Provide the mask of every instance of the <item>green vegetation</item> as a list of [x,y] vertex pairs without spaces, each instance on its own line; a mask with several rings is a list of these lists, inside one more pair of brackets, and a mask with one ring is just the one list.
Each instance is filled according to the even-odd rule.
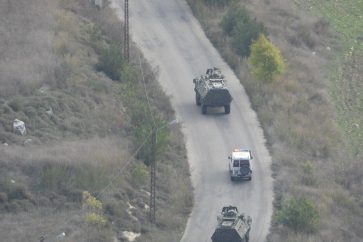
[[86,191],[84,191],[83,194],[83,209],[87,211],[87,212],[85,216],[85,220],[86,224],[94,226],[99,227],[105,226],[107,222],[105,218],[102,214],[102,203],[96,198]]
[[314,0],[309,2],[301,1],[295,1],[299,4],[306,8],[314,14],[322,16],[329,22],[331,26],[337,33],[338,41],[338,45],[333,44],[335,59],[331,64],[331,72],[329,75],[331,92],[335,102],[336,109],[338,113],[338,123],[343,130],[349,143],[350,154],[357,159],[362,159],[361,145],[363,142],[363,112],[362,108],[363,104],[363,80],[362,76],[363,54],[363,42],[362,38],[363,32],[363,0],[329,1],[320,1]]
[[306,232],[314,232],[318,230],[320,216],[316,208],[312,202],[305,198],[295,198],[293,197],[283,202],[281,210],[277,212],[276,217],[277,215],[277,221],[291,228],[295,231]]
[[257,79],[267,82],[274,81],[283,73],[285,66],[284,62],[279,50],[269,42],[263,34],[260,34],[259,38],[251,45],[251,52],[250,61],[252,66],[251,71],[252,75]]
[[137,184],[146,185],[148,181],[149,175],[147,167],[143,164],[137,164],[132,172],[132,175],[133,179]]
[[113,80],[119,80],[121,79],[121,75],[123,63],[123,55],[122,51],[121,46],[118,45],[114,43],[107,47],[103,47],[100,51],[99,60],[97,65],[97,69],[104,72],[107,76]]
[[221,23],[224,33],[231,37],[231,46],[236,50],[237,54],[243,57],[248,57],[250,54],[250,46],[253,41],[257,39],[260,33],[264,33],[265,31],[263,24],[256,21],[256,19],[252,19],[244,7],[235,7],[231,6],[225,15]]

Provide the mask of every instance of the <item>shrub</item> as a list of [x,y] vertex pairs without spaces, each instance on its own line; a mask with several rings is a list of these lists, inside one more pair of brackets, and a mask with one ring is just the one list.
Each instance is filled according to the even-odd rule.
[[251,52],[250,61],[252,66],[251,71],[252,75],[258,80],[271,81],[275,80],[278,76],[282,74],[285,68],[285,65],[279,49],[272,45],[263,34],[260,34],[258,39],[251,46]]
[[99,227],[106,225],[106,220],[102,213],[102,203],[96,198],[86,191],[84,191],[83,194],[83,209],[84,209],[89,212],[85,215],[85,221],[87,225],[91,225]]
[[84,206],[89,207],[87,208],[98,210],[102,209],[102,203],[93,196],[87,191],[84,191],[83,194],[83,200]]
[[[150,134],[153,128],[154,122],[157,127],[165,127],[165,122],[160,119],[157,116],[153,122],[151,118],[146,116],[143,121],[138,124],[138,125],[134,127],[133,132],[137,140],[137,144],[139,145],[143,144],[140,150],[137,155],[137,158],[143,160],[146,165],[150,165],[152,157],[152,138]],[[158,160],[162,155],[165,152],[168,140],[168,132],[166,128],[156,130],[155,156],[155,160]]]
[[27,188],[25,185],[17,182],[12,182],[5,179],[2,179],[0,182],[0,191],[6,195],[6,200],[18,200],[31,199],[32,197]]
[[252,42],[258,38],[259,34],[264,32],[264,26],[260,23],[256,22],[256,20],[250,20],[246,22],[238,22],[232,33],[232,46],[236,51],[237,54],[243,57],[248,57],[250,54],[250,46]]
[[302,180],[301,180],[303,184],[310,186],[316,184],[316,180],[314,170],[315,172],[315,168],[312,162],[310,161],[306,161],[301,164],[302,174]]
[[231,7],[228,11],[224,16],[221,23],[222,28],[225,34],[230,35],[238,23],[240,22],[244,23],[248,22],[250,18],[247,11],[244,7],[241,7],[237,8]]
[[315,232],[318,228],[319,220],[320,216],[318,211],[314,205],[311,201],[305,198],[295,198],[293,197],[283,202],[281,210],[277,212],[277,221],[282,224],[292,229],[296,232]]
[[143,164],[138,164],[134,169],[132,172],[132,176],[134,181],[138,184],[146,184],[148,179],[148,172],[147,167]]
[[104,226],[106,223],[106,219],[102,216],[98,214],[94,213],[88,213],[87,215],[86,213],[85,219],[86,223],[90,225],[100,226]]
[[232,47],[236,50],[237,54],[243,57],[249,56],[250,52],[250,46],[253,40],[257,39],[260,33],[264,33],[265,29],[263,24],[256,21],[256,19],[252,19],[249,15],[247,11],[244,7],[240,7],[236,8],[232,6],[227,13],[223,18],[221,24],[223,31],[232,38]]
[[[135,138],[136,145],[141,147],[137,154],[136,158],[142,160],[146,165],[150,165],[152,152],[151,132],[154,127],[165,127],[157,130],[156,152],[155,156],[156,160],[163,154],[165,150],[167,145],[169,132],[168,133],[167,125],[164,119],[157,110],[152,109],[148,104],[148,100],[142,98],[142,95],[145,95],[137,91],[137,82],[129,82],[124,85],[128,85],[125,92],[123,93],[125,101],[129,111],[129,115],[131,119],[131,123],[133,124],[131,132]],[[149,90],[150,93],[150,87]]]
[[8,105],[12,108],[13,111],[18,112],[22,110],[23,108],[24,103],[24,99],[22,97],[18,96],[17,96],[12,99],[11,100]]
[[100,49],[99,59],[98,63],[96,67],[98,71],[103,71],[107,76],[113,80],[120,80],[120,75],[122,70],[123,60],[123,56],[121,47],[115,44],[111,44],[109,47],[105,47]]

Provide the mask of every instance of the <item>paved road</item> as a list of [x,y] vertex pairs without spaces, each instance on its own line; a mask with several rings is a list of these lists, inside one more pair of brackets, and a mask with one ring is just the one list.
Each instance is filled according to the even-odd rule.
[[[216,223],[216,217],[224,205],[237,205],[240,211],[247,213],[252,217],[253,221],[250,241],[255,242],[264,241],[268,232],[271,220],[273,195],[270,165],[271,159],[264,143],[263,133],[245,92],[235,75],[222,59],[206,37],[197,21],[184,0],[130,0],[129,4],[130,14],[130,29],[132,38],[143,51],[145,56],[153,66],[158,68],[160,75],[160,81],[166,93],[170,95],[179,120],[183,121],[183,130],[186,137],[186,142],[195,195],[195,203],[182,239],[183,242],[209,242]],[[231,105],[231,115],[223,115],[223,108],[213,110],[207,115],[201,115],[201,108],[195,105],[195,96],[192,79],[204,73],[207,68],[212,66],[220,67],[228,82],[228,86],[234,99]],[[254,176],[251,182],[231,183],[229,176],[227,155],[234,147],[250,147],[254,154]],[[112,0],[119,16],[123,20],[123,2],[118,0]]]

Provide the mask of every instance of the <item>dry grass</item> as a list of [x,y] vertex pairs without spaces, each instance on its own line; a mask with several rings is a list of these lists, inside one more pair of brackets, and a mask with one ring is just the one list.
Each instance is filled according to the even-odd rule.
[[[331,60],[341,47],[331,26],[331,20],[309,14],[296,4],[297,1],[281,0],[277,1],[261,0],[256,1],[242,0],[237,3],[245,7],[260,21],[266,26],[269,39],[280,48],[287,62],[287,73],[277,82],[270,84],[261,83],[252,79],[248,73],[248,62],[233,54],[229,46],[225,46],[224,38],[219,25],[222,15],[213,15],[213,19],[207,14],[209,10],[200,1],[189,0],[193,10],[200,19],[207,34],[223,56],[234,69],[247,91],[262,124],[273,159],[273,172],[275,179],[275,209],[280,208],[282,200],[290,195],[308,197],[317,205],[321,216],[321,222],[317,233],[307,235],[295,233],[274,223],[268,241],[360,241],[363,237],[361,230],[353,225],[362,223],[362,192],[359,177],[363,174],[360,157],[348,144],[350,138],[361,133],[348,134],[349,139],[342,133],[341,119],[351,124],[355,120],[360,128],[361,111],[350,114],[352,112],[338,112],[339,118],[333,100],[339,97],[356,107],[360,105],[359,93],[345,90],[357,89],[357,76],[348,77],[351,72],[343,72],[346,81],[339,83],[346,88],[337,89],[343,91],[332,98],[329,82]],[[361,60],[358,58],[346,64],[346,70],[356,69],[356,64]],[[226,9],[219,9],[224,14]],[[354,139],[359,144],[361,139]]]
[[0,42],[0,51],[1,55],[0,64],[0,96],[4,98],[19,94],[28,94],[41,86],[42,84],[51,82],[53,78],[52,72],[56,64],[56,60],[52,50],[52,43],[54,36],[51,30],[54,28],[54,21],[53,12],[55,1],[46,1],[33,0],[31,1],[1,1],[0,6],[0,31],[1,35]]
[[[187,160],[180,127],[168,129],[169,137],[166,147],[166,155],[160,156],[157,174],[168,173],[174,176],[164,176],[157,184],[158,225],[150,225],[148,218],[148,209],[144,209],[149,200],[148,185],[130,175],[143,163],[131,154],[138,148],[131,131],[134,125],[130,122],[133,110],[128,107],[127,95],[120,95],[121,91],[137,96],[143,103],[144,88],[140,79],[136,86],[129,86],[127,82],[117,84],[95,70],[100,46],[106,46],[112,42],[121,43],[122,35],[122,26],[109,8],[97,10],[86,0],[69,1],[65,0],[44,1],[33,0],[29,1],[0,1],[0,8],[0,143],[0,234],[3,241],[37,241],[41,235],[45,235],[47,241],[54,241],[57,235],[64,231],[67,235],[65,241],[113,241],[124,230],[143,233],[138,241],[148,241],[152,238],[158,241],[175,241],[180,239],[191,207],[192,197]],[[108,222],[106,228],[94,228],[85,225],[81,205],[83,189],[89,191],[101,200]],[[162,92],[156,81],[156,76],[142,59],[145,74],[150,81],[146,84],[153,110],[164,120],[172,120],[174,113],[167,98]],[[25,121],[28,133],[25,137],[12,133],[12,121],[16,118]],[[138,64],[140,54],[133,45],[131,62]],[[130,215],[128,203],[135,207]],[[30,144],[23,145],[25,140],[31,138]]]

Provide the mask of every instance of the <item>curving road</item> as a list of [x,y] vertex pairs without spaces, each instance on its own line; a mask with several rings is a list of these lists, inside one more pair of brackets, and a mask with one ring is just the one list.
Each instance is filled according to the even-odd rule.
[[[157,67],[160,73],[160,82],[167,94],[171,96],[171,101],[177,113],[177,118],[183,122],[183,130],[185,137],[195,196],[195,203],[182,239],[183,242],[209,242],[215,226],[217,217],[223,205],[237,205],[240,211],[249,214],[253,220],[250,241],[255,242],[265,241],[271,223],[273,194],[272,189],[271,166],[271,159],[265,145],[264,137],[255,113],[252,109],[245,91],[232,71],[211,44],[204,34],[198,22],[193,16],[185,0],[129,0],[130,28],[132,39],[142,50],[145,56],[153,66]],[[234,99],[231,105],[231,115],[223,115],[223,108],[209,111],[208,115],[201,115],[201,108],[195,105],[195,96],[192,79],[197,76],[204,74],[206,69],[213,66],[220,67],[228,82],[228,86]],[[254,176],[251,182],[244,182],[232,183],[229,178],[227,157],[232,149],[237,147],[250,147],[254,155]],[[123,19],[123,1],[112,0],[112,4],[122,21]]]

